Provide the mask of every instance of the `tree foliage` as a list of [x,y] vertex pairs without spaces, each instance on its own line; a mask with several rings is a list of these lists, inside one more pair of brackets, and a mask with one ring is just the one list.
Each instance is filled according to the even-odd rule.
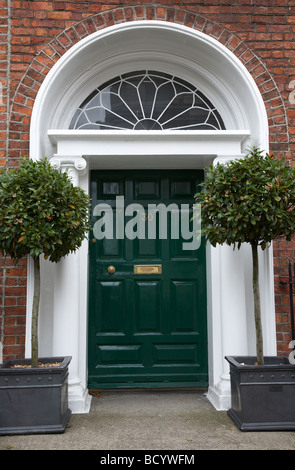
[[295,229],[295,169],[288,165],[284,159],[278,159],[255,148],[246,157],[230,161],[228,164],[219,164],[210,167],[202,187],[202,191],[196,195],[196,202],[202,205],[202,232],[213,246],[224,243],[239,247],[245,242],[259,246],[263,249],[274,239],[282,236],[290,241]]
[[35,258],[42,254],[52,262],[57,262],[64,256],[78,248],[89,230],[89,198],[81,188],[73,186],[67,174],[55,170],[47,160],[36,161],[23,159],[18,168],[0,171],[0,251],[5,255],[10,255],[16,262],[24,256],[28,254]]

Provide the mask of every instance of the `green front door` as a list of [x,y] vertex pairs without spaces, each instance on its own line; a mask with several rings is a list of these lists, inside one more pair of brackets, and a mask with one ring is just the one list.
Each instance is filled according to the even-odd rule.
[[[93,171],[91,175],[91,191],[93,222],[93,233],[90,239],[89,340],[88,362],[89,388],[164,387],[206,386],[208,382],[207,349],[205,248],[203,242],[198,249],[188,249],[188,232],[183,233],[184,221],[181,214],[189,221],[195,193],[198,185],[203,179],[203,171]],[[183,214],[189,207],[190,214]],[[154,211],[154,207],[165,209]]]

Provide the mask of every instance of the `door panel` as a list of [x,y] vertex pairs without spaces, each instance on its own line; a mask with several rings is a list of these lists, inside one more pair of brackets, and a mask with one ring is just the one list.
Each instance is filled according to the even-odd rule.
[[[198,250],[183,250],[183,243],[188,241],[182,232],[182,217],[191,218],[192,211],[181,212],[181,205],[186,204],[186,209],[193,206],[193,196],[197,190],[197,186],[203,179],[203,171],[153,171],[93,171],[91,177],[91,196],[94,213],[93,219],[94,235],[90,237],[89,322],[89,388],[141,387],[204,386],[208,385],[207,348],[205,247],[203,243]],[[97,239],[98,228],[113,237]],[[152,209],[160,204],[162,209],[169,207],[169,211],[160,212]],[[135,212],[128,212],[131,204],[137,204]],[[107,270],[110,265],[115,266],[115,273],[111,274]],[[124,230],[129,227],[132,236],[124,236]],[[97,206],[102,208],[101,203],[106,211],[98,211]],[[115,197],[121,198],[119,204]]]

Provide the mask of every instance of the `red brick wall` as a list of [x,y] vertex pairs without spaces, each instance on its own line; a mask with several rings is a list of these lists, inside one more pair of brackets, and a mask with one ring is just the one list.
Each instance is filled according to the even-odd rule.
[[[113,24],[129,21],[157,19],[179,23],[202,31],[218,40],[235,53],[253,76],[262,94],[269,118],[270,151],[292,160],[295,148],[295,104],[290,101],[292,89],[290,82],[295,79],[295,4],[289,0],[188,0],[148,0],[144,1],[117,0],[110,2],[100,0],[90,1],[44,1],[12,0],[8,3],[0,0],[0,35],[1,73],[0,166],[9,167],[17,165],[19,157],[29,153],[29,134],[30,118],[35,97],[46,75],[56,61],[74,44],[87,35]],[[21,356],[24,352],[26,259],[17,267],[13,267],[10,262],[0,259],[0,285],[1,299],[0,338],[4,343],[4,356]],[[295,260],[295,243],[276,242],[274,252],[275,283],[278,345],[280,354],[287,350],[290,339],[290,329],[288,285],[283,284],[287,278],[287,265],[289,260]]]

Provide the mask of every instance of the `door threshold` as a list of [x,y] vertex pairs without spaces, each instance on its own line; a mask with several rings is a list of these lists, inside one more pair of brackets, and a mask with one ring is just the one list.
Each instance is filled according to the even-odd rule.
[[98,393],[107,392],[145,392],[149,391],[156,392],[179,391],[191,391],[206,392],[208,391],[208,387],[197,386],[195,387],[173,387],[165,388],[167,387],[155,388],[121,388],[102,388],[88,389],[89,394],[94,396]]

